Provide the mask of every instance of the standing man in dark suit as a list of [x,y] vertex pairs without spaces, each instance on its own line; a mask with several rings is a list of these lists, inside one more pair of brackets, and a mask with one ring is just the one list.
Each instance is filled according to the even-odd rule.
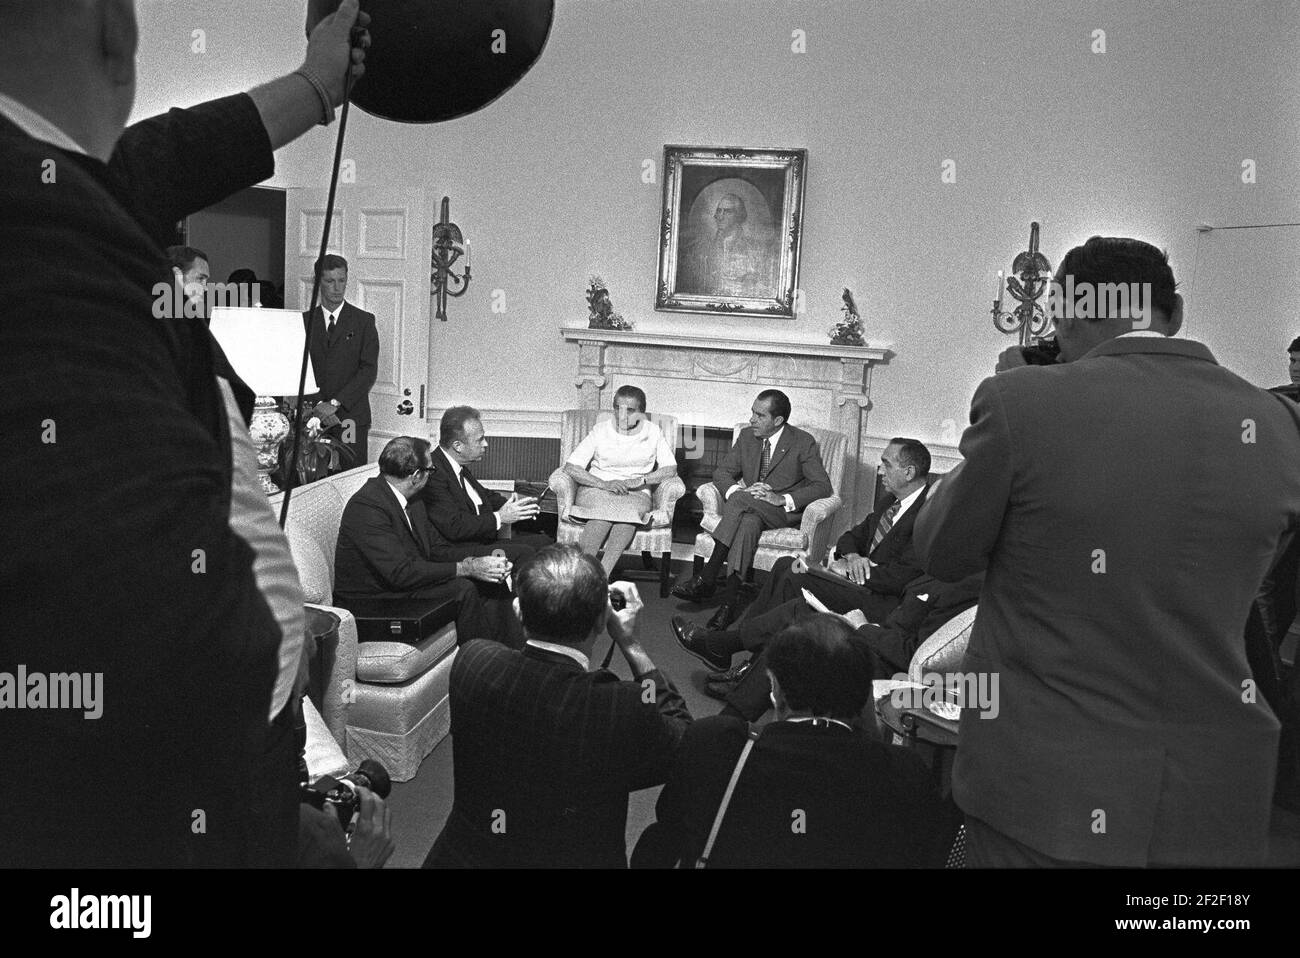
[[720,521],[713,531],[714,549],[701,574],[673,589],[673,595],[697,603],[715,594],[717,578],[724,564],[731,570],[724,587],[723,603],[709,624],[723,630],[735,619],[740,584],[751,568],[762,531],[798,524],[804,507],[813,501],[831,495],[832,487],[813,436],[787,423],[791,410],[789,398],[780,390],[764,390],[753,403],[749,429],[742,432],[723,462],[715,470],[713,482],[724,501]]
[[[881,456],[879,471],[887,496],[863,522],[843,534],[836,544],[837,557],[830,566],[831,575],[810,573],[803,557],[779,559],[749,610],[747,623],[797,599],[802,602],[802,590],[807,589],[833,613],[850,615],[855,626],[883,622],[898,605],[908,584],[922,574],[911,537],[917,514],[925,500],[931,459],[928,449],[918,440],[902,437],[891,439]],[[757,647],[771,632],[762,626],[756,630],[718,630],[711,621],[706,629],[698,627],[683,616],[673,616],[670,625],[683,648],[715,669],[726,670],[734,653]],[[755,634],[765,636],[755,644]]]
[[320,277],[320,304],[313,314],[304,313],[304,320],[309,322],[310,356],[319,390],[314,415],[325,428],[338,427],[338,434],[354,455],[350,462],[340,464],[339,472],[368,462],[368,431],[371,424],[369,393],[377,378],[379,345],[374,314],[361,310],[345,300],[349,265],[343,256],[327,254],[315,265]]
[[[1252,678],[1241,633],[1260,585],[1300,518],[1300,408],[1220,367],[1204,344],[1172,337],[1182,325],[1182,304],[1165,254],[1141,240],[1095,236],[1064,256],[1052,295],[1071,289],[1084,300],[1054,303],[1060,352],[1057,364],[1010,367],[1020,350],[1004,352],[999,373],[978,385],[960,447],[964,461],[943,480],[916,520],[917,553],[929,573],[946,580],[988,569],[963,669],[969,674],[996,673],[1001,684],[997,716],[965,708],[953,773],[953,796],[966,815],[968,863],[975,866],[1255,866],[1266,862],[1279,723]],[[1119,284],[1129,292],[1127,310],[1120,296],[1098,294]]]
[[[521,652],[488,642],[471,642],[459,651],[450,679],[455,795],[451,815],[425,861],[425,867],[626,867],[625,839],[628,792],[663,783],[691,715],[669,679],[657,669],[636,639],[636,620],[642,605],[634,585],[621,581],[608,585],[601,565],[574,545],[553,545],[539,552],[519,570],[517,606],[528,641]],[[622,682],[606,669],[589,671],[595,643],[606,628],[622,652],[634,679]],[[611,589],[624,595],[627,607],[616,613],[607,600]]]
[[468,406],[455,406],[446,410],[441,418],[439,444],[433,455],[433,469],[421,495],[432,529],[433,553],[441,558],[454,559],[502,552],[514,565],[520,565],[537,550],[554,543],[550,538],[540,535],[520,535],[505,539],[498,538],[502,529],[515,522],[536,516],[539,510],[536,498],[511,495],[508,499],[499,493],[485,488],[470,472],[468,465],[482,460],[488,448],[480,411]]
[[[457,643],[492,635],[483,600],[469,578],[498,585],[509,571],[504,557],[473,557],[454,562],[432,560],[423,510],[415,500],[426,481],[431,467],[428,440],[412,437],[396,437],[386,445],[379,458],[380,474],[368,480],[347,503],[342,516],[335,558],[335,603],[346,609],[352,600],[379,598],[448,598],[458,602]],[[503,592],[501,599],[509,611],[508,600]]]

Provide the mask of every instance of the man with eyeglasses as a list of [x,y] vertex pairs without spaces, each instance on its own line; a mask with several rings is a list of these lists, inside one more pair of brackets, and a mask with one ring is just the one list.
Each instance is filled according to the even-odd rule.
[[[459,604],[456,620],[458,644],[473,638],[499,638],[489,627],[487,603],[506,602],[506,609],[494,610],[498,619],[510,612],[508,591],[499,587],[511,568],[505,556],[466,557],[458,561],[432,561],[428,523],[417,497],[426,484],[432,466],[429,440],[400,435],[389,442],[379,456],[379,475],[371,478],[353,495],[343,511],[335,557],[335,603],[346,609],[352,601],[379,598],[453,599]],[[496,585],[501,596],[484,599],[470,580]]]

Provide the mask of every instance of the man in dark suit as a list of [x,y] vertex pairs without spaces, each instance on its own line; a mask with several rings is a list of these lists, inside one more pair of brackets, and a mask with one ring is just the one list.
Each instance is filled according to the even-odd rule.
[[[38,672],[100,674],[107,701],[102,714],[89,720],[80,709],[5,709],[0,766],[22,770],[23,787],[39,798],[41,812],[13,821],[0,852],[0,865],[75,868],[292,863],[297,813],[295,761],[280,723],[293,685],[280,686],[286,663],[296,675],[302,635],[301,594],[284,538],[257,488],[249,442],[236,398],[253,396],[231,375],[203,324],[169,312],[171,273],[163,253],[178,220],[273,174],[273,150],[315,127],[324,109],[314,87],[300,75],[287,75],[255,89],[123,127],[134,100],[137,31],[132,4],[119,2],[46,3],[0,0],[0,15],[12,47],[0,62],[0,234],[8,238],[0,280],[0,420],[42,427],[15,429],[0,460],[5,534],[24,546],[0,555],[0,576],[9,595],[0,638],[8,662]],[[332,102],[341,102],[356,1],[313,31],[304,67],[322,76]]]
[[[892,674],[907,673],[913,656],[922,643],[953,617],[977,604],[984,577],[982,572],[973,574],[955,583],[945,583],[927,575],[918,576],[907,588],[903,602],[881,623],[864,622],[852,611],[841,616],[871,648],[886,671]],[[766,648],[772,639],[788,626],[816,612],[803,598],[795,598],[760,616],[747,618],[738,632],[747,649],[757,653],[743,666],[738,666],[725,674],[711,675],[706,683],[706,693],[727,703],[723,713],[757,721],[769,708],[770,685],[766,673]]]
[[[747,614],[752,620],[800,598],[805,588],[833,612],[856,615],[855,625],[884,621],[900,602],[906,585],[922,573],[911,538],[915,518],[925,500],[931,459],[928,449],[918,439],[892,438],[882,453],[879,473],[888,496],[862,523],[840,536],[829,572],[810,573],[804,558],[785,557],[778,560]],[[733,654],[754,646],[753,634],[717,629],[712,621],[704,630],[679,615],[670,620],[675,636],[684,649],[715,669],[726,670]]]
[[[469,579],[498,585],[510,570],[504,557],[468,557],[459,561],[435,561],[430,558],[430,545],[422,507],[415,501],[431,470],[430,443],[415,437],[395,437],[386,445],[379,458],[379,475],[368,480],[349,500],[342,515],[335,560],[335,603],[346,609],[356,599],[390,598],[453,599],[459,604],[456,621],[458,643],[496,634],[489,625],[484,600]],[[508,599],[504,590],[496,601],[508,605]]]
[[377,378],[379,345],[374,314],[361,310],[345,300],[349,265],[343,256],[328,253],[315,265],[320,277],[320,304],[312,314],[303,313],[309,328],[310,356],[318,387],[314,415],[324,427],[335,430],[353,454],[350,461],[340,463],[339,472],[368,462],[368,431],[371,424],[369,393]]
[[[455,796],[451,815],[425,861],[425,867],[626,867],[625,836],[628,792],[662,784],[691,715],[669,679],[657,669],[636,639],[636,620],[642,605],[634,585],[620,581],[608,586],[602,567],[573,544],[542,549],[519,570],[517,605],[528,641],[522,652],[488,642],[471,642],[459,651],[450,680]],[[608,670],[588,671],[595,643],[606,629],[622,651],[634,680],[621,682]],[[626,608],[616,613],[607,601],[611,588],[625,596]]]
[[467,466],[481,460],[488,448],[480,411],[468,406],[453,406],[441,416],[439,445],[433,454],[433,469],[421,494],[431,528],[433,554],[442,559],[457,559],[501,552],[516,566],[553,541],[542,535],[522,535],[504,539],[498,538],[503,528],[515,522],[536,516],[539,510],[536,498],[513,495],[508,498],[484,487]]
[[[1300,406],[1259,389],[1218,365],[1204,344],[1172,337],[1182,323],[1182,303],[1164,253],[1134,239],[1093,237],[1064,256],[1055,283],[1085,300],[1056,302],[1059,363],[1006,368],[1013,355],[1004,352],[1000,372],[977,387],[961,449],[965,461],[945,477],[916,521],[917,553],[929,573],[948,580],[988,569],[963,670],[1000,678],[1000,708],[996,716],[964,709],[952,793],[967,817],[968,863],[978,866],[1252,866],[1266,861],[1279,723],[1255,688],[1241,633],[1257,591],[1300,517]],[[1128,300],[1095,294],[1117,283],[1131,291]]]
[[714,550],[699,575],[673,589],[673,596],[697,602],[710,598],[716,592],[716,581],[724,564],[731,569],[724,588],[722,605],[709,624],[724,629],[735,617],[740,584],[751,568],[762,531],[798,524],[804,508],[812,501],[832,495],[831,485],[813,436],[787,423],[791,409],[789,398],[779,390],[764,390],[753,403],[749,429],[742,432],[723,462],[716,469],[712,481],[724,500],[720,521],[713,531]]
[[[871,704],[873,656],[847,625],[832,615],[814,615],[783,631],[771,644],[766,668],[777,718],[758,733],[735,785],[707,860],[713,867],[829,867],[880,868],[941,867],[959,825],[954,810],[939,798],[933,779],[914,752],[881,743]],[[694,723],[686,732],[669,779],[658,799],[655,822],[642,835],[633,854],[633,867],[693,866],[701,857],[749,732],[743,720],[722,714]]]

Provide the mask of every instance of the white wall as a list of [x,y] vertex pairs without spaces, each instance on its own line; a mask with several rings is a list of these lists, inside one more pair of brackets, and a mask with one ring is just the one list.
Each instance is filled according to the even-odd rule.
[[[889,344],[897,355],[875,373],[868,432],[951,442],[965,419],[970,394],[1008,340],[994,331],[988,316],[994,273],[1024,247],[1031,218],[1043,222],[1043,250],[1055,265],[1067,248],[1095,233],[1135,235],[1167,248],[1190,303],[1190,330],[1261,386],[1284,379],[1284,346],[1300,329],[1288,296],[1297,272],[1297,229],[1205,234],[1198,250],[1195,223],[1295,222],[1300,161],[1294,142],[1300,85],[1300,6],[1288,0],[1252,3],[880,0],[635,0],[561,0],[549,45],[537,66],[517,87],[479,114],[435,126],[389,125],[354,111],[345,154],[357,163],[358,183],[421,184],[436,198],[445,193],[474,248],[474,286],[431,336],[440,375],[430,385],[430,406],[465,401],[492,408],[558,409],[577,404],[571,376],[577,359],[556,328],[585,322],[584,286],[593,272],[608,282],[615,307],[642,330],[734,331],[749,336],[819,340],[836,317],[843,285],[853,288],[873,343]],[[641,183],[643,160],[661,162],[663,144],[805,147],[809,152],[802,276],[808,310],[796,321],[737,319],[653,311],[661,183]],[[243,88],[301,62],[303,2],[142,1],[139,115]],[[280,154],[274,185],[325,186],[335,128],[314,131]],[[940,183],[940,163],[956,160],[957,184]],[[1239,180],[1245,157],[1258,163],[1257,184]],[[207,53],[190,52],[193,29],[207,30]],[[794,29],[806,31],[807,53],[790,52]],[[1095,29],[1105,30],[1107,53],[1090,52]],[[491,294],[503,290],[508,312],[492,314]]]

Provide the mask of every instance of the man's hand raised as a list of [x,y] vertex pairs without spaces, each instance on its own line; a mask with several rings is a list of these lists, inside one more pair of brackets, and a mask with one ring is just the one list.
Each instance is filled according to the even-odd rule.
[[534,517],[539,513],[538,500],[532,497],[521,497],[517,494],[513,494],[497,513],[502,525],[508,524]]
[[[370,35],[366,29],[371,16],[359,10],[359,0],[343,0],[335,12],[321,20],[309,36],[307,54],[303,65],[323,82],[334,106],[339,106],[343,102],[345,71],[350,61],[354,81],[364,75],[365,49],[370,46]],[[363,31],[355,49],[352,34],[354,25]]]
[[364,787],[359,787],[360,807],[355,827],[348,846],[348,850],[358,869],[381,869],[395,850],[395,842],[391,834],[391,812],[383,799]]

